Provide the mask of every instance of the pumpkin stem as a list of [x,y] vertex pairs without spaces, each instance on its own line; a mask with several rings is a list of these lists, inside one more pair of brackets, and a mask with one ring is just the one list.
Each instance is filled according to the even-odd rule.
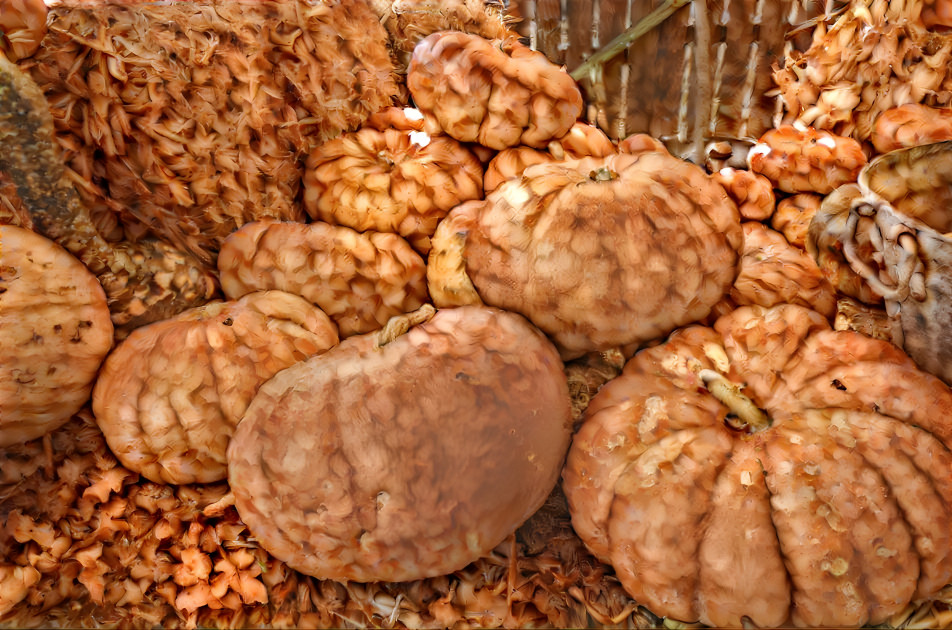
[[591,172],[589,175],[590,179],[597,182],[604,182],[613,180],[617,178],[619,174],[606,167],[599,167]]
[[436,310],[431,304],[425,304],[417,310],[407,314],[392,317],[383,328],[377,334],[377,340],[376,345],[378,348],[386,345],[404,334],[413,326],[426,322],[435,314]]
[[739,421],[737,428],[749,430],[755,432],[767,429],[770,425],[770,420],[762,410],[757,407],[751,399],[741,392],[742,387],[726,378],[713,370],[703,369],[698,372],[698,376],[714,397],[728,408]]

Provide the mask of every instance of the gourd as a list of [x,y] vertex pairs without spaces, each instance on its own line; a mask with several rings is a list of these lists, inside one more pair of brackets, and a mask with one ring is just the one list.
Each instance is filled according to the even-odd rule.
[[628,594],[657,614],[717,626],[740,626],[746,617],[758,626],[801,625],[830,627],[881,623],[916,599],[931,597],[952,579],[952,427],[947,420],[952,406],[952,390],[917,366],[897,346],[850,331],[833,331],[825,318],[801,306],[782,305],[771,308],[743,307],[717,320],[712,327],[694,326],[676,331],[666,342],[634,355],[619,377],[605,385],[592,400],[570,450],[562,480],[575,529],[594,554],[613,565]]

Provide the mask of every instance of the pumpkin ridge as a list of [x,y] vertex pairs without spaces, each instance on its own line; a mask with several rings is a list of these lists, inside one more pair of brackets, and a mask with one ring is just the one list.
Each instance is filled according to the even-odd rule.
[[[777,531],[780,547],[791,585],[791,615],[796,625],[822,626],[830,624],[830,619],[836,619],[838,624],[858,625],[863,620],[849,620],[835,615],[845,615],[845,604],[841,602],[823,602],[823,595],[838,592],[828,578],[824,581],[824,573],[811,570],[825,559],[832,557],[830,564],[848,554],[851,559],[854,549],[842,536],[826,536],[822,542],[810,535],[810,530],[822,521],[816,512],[820,502],[816,489],[816,475],[802,480],[802,467],[789,464],[792,458],[784,454],[793,451],[800,441],[791,439],[788,432],[801,433],[786,426],[774,432],[773,439],[767,442],[765,466],[767,473],[765,479],[771,498],[771,518]],[[796,617],[798,610],[805,610],[814,616],[806,619]],[[841,564],[834,570],[849,570],[849,563],[844,569]],[[806,458],[796,457],[797,462]],[[775,458],[774,449],[779,449]]]
[[[706,523],[698,546],[699,570],[698,587],[695,592],[695,602],[703,624],[715,627],[741,625],[741,618],[746,617],[759,627],[778,627],[789,619],[791,607],[790,590],[791,579],[781,552],[779,536],[771,520],[770,492],[763,463],[763,451],[766,434],[758,433],[740,439],[743,443],[733,449],[717,477],[712,494],[712,506],[705,517]],[[738,568],[727,562],[716,568],[706,561],[709,549],[717,559],[718,552],[726,551],[723,538],[715,540],[713,526],[726,523],[729,532],[740,536],[749,501],[763,506],[762,516],[767,520],[766,526],[762,523],[748,523],[741,545],[757,544],[757,539],[766,536],[773,543],[772,554],[776,561],[772,563],[765,558],[767,549],[760,545],[744,556],[751,562]],[[728,473],[744,467],[744,463],[755,466],[757,472],[749,478],[743,478],[750,470],[744,470],[738,483],[719,495],[718,489]],[[738,498],[748,494],[750,486],[763,492],[763,498],[753,497],[737,505]],[[735,602],[725,605],[724,591],[729,591]],[[736,599],[742,599],[744,611],[741,615],[736,609]],[[719,513],[717,499],[724,499],[728,502]],[[721,523],[712,523],[719,517],[725,520]],[[738,598],[738,592],[744,593],[746,597]],[[729,534],[727,542],[732,542]]]
[[[908,535],[909,544],[903,552],[880,545],[872,553],[868,553],[857,546],[856,542],[858,538],[855,534],[855,524],[850,530],[850,537],[853,542],[854,558],[862,561],[869,558],[889,557],[890,553],[903,554],[916,564],[919,571],[907,596],[900,596],[892,603],[894,608],[883,610],[885,606],[870,585],[870,579],[882,574],[872,567],[862,570],[860,584],[866,592],[868,605],[868,613],[866,623],[874,625],[887,621],[890,617],[903,609],[906,601],[913,599],[921,572],[921,559],[915,552],[915,530],[910,524],[906,514],[886,478],[881,467],[874,464],[864,454],[862,450],[839,443],[828,431],[823,434],[830,439],[849,455],[859,458],[871,475],[875,475],[879,482],[887,491],[883,496],[883,501],[891,505],[899,519],[902,528]],[[895,586],[891,586],[887,593],[895,592]],[[895,536],[889,536],[890,540],[895,540]],[[891,585],[896,583],[890,579]],[[862,439],[856,442],[863,443]],[[878,614],[877,609],[882,610]]]
[[[801,425],[778,433],[778,440],[786,440],[795,454],[791,487],[797,495],[806,496],[801,488],[808,486],[811,490],[808,505],[787,520],[787,524],[808,526],[791,543],[797,548],[795,557],[802,561],[791,571],[795,622],[813,626],[878,623],[901,611],[915,591],[917,580],[912,577],[909,564],[914,561],[917,578],[919,563],[912,553],[912,538],[895,501],[876,492],[877,484],[883,482],[878,471],[867,466],[861,455],[839,445],[828,435]],[[872,547],[880,539],[889,541],[906,552],[884,556],[877,554]],[[813,611],[813,615],[805,618],[797,615],[797,608]],[[784,517],[777,511],[778,532],[784,527]],[[836,476],[826,474],[826,468],[836,468]]]
[[[693,598],[685,595],[696,591],[700,573],[697,553],[704,531],[699,527],[710,510],[711,500],[710,489],[728,460],[731,441],[726,429],[718,426],[701,426],[684,429],[665,435],[628,464],[617,478],[606,524],[612,563],[621,582],[634,598],[648,606],[662,604],[670,611],[669,616],[685,621],[694,621],[699,616]],[[660,464],[654,463],[655,478],[648,486],[643,482],[649,474],[639,469],[651,464],[644,455],[661,455],[658,451],[669,450],[672,444],[677,445],[677,454],[672,457],[658,457]],[[651,558],[636,558],[635,548],[625,542],[638,535],[655,538],[655,544],[638,545],[637,549],[655,551]],[[619,515],[622,510],[631,511],[640,509],[664,511],[668,518],[633,519]],[[690,455],[692,448],[704,446],[718,448],[720,457],[715,466],[710,447],[706,458],[695,460]],[[680,485],[683,492],[666,492],[665,487]],[[695,537],[685,542],[681,536],[686,535]]]
[[[913,489],[894,491],[896,484],[888,480],[893,470],[881,474],[895,497],[896,504],[912,535],[914,548],[919,555],[920,570],[917,582],[917,597],[923,597],[942,588],[952,577],[952,551],[948,542],[952,539],[952,527],[949,523],[952,512],[948,506],[952,503],[952,482],[946,483],[943,490],[936,481],[940,478],[918,463],[924,461],[935,462],[935,453],[930,452],[930,457],[916,457],[905,437],[923,438],[929,443],[925,448],[936,447],[944,454],[947,467],[952,461],[952,450],[930,432],[890,417],[864,414],[852,419],[851,425],[866,423],[872,431],[882,426],[882,433],[891,439],[880,449],[888,463],[894,460],[907,462],[909,467],[916,472],[913,479],[924,483],[934,496],[938,505],[922,510],[926,515],[943,514],[946,524],[944,534],[945,540],[938,543],[925,530],[925,525],[910,517],[914,505],[906,505],[907,497],[912,496]],[[867,440],[859,441],[865,451],[875,449]],[[945,558],[929,552],[929,548],[945,550]],[[928,559],[934,560],[935,571],[927,570]],[[917,504],[924,500],[916,497]]]

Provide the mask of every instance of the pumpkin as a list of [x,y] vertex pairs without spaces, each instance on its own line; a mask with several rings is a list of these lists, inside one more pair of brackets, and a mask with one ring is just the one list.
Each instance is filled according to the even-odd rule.
[[557,482],[571,432],[571,406],[564,368],[552,343],[520,316],[479,305],[439,311],[429,306],[395,319],[380,333],[351,337],[324,354],[283,371],[259,389],[228,447],[229,477],[239,515],[263,548],[302,573],[323,578],[362,581],[403,581],[448,574],[489,553],[541,506]]
[[251,292],[276,289],[300,295],[316,305],[334,321],[342,337],[373,331],[383,327],[391,317],[415,310],[427,301],[424,261],[402,237],[391,233],[369,232],[359,233],[349,228],[318,222],[309,224],[277,222],[254,222],[245,225],[226,239],[218,258],[221,287],[227,298],[236,299]]
[[836,312],[836,292],[812,258],[805,252],[792,246],[781,234],[758,222],[743,222],[744,239],[738,273],[729,295],[735,305],[756,305],[768,307],[783,303],[797,304],[815,310],[831,320]]
[[743,307],[717,320],[712,327],[693,326],[675,331],[664,344],[640,351],[593,399],[572,444],[562,479],[576,531],[596,556],[612,564],[630,595],[658,615],[719,626],[741,626],[746,618],[758,626],[846,626],[881,623],[915,600],[932,596],[952,579],[952,401],[952,389],[922,370],[895,345],[850,331],[833,331],[825,317],[797,305],[779,305],[773,308]]
[[582,97],[576,83],[566,71],[548,60],[541,52],[532,50],[517,39],[488,40],[480,36],[454,31],[432,33],[419,42],[414,49],[407,75],[407,86],[415,104],[427,118],[425,130],[432,134],[441,132],[463,142],[475,142],[496,150],[519,145],[542,149],[551,141],[565,135],[576,122],[582,111]]
[[101,364],[113,344],[113,329],[105,294],[95,277],[76,259],[57,244],[29,230],[0,224],[0,380],[0,446],[7,446],[40,437],[65,423],[86,403]]
[[549,143],[548,147],[544,150],[523,146],[518,146],[505,149],[496,154],[487,164],[484,177],[484,192],[489,193],[506,180],[521,176],[525,168],[533,164],[544,163],[573,158],[577,159],[585,157],[603,157],[616,152],[616,147],[604,132],[597,127],[586,123],[578,122],[563,136]]
[[865,166],[867,160],[860,143],[851,138],[838,136],[828,131],[787,125],[766,131],[746,156],[751,171],[763,175],[778,189],[788,193],[813,192],[826,195],[843,184],[855,182],[861,169]]
[[93,391],[92,410],[111,450],[125,467],[157,482],[178,484],[218,482],[226,477],[226,450],[233,432],[260,385],[281,370],[338,343],[337,328],[323,312],[302,297],[279,291],[262,291],[229,302],[217,301],[186,311],[172,318],[136,329],[107,357]]
[[535,165],[527,168],[520,179],[507,181],[483,200],[465,203],[450,212],[437,229],[428,261],[427,276],[430,295],[437,307],[480,302],[522,314],[553,339],[565,358],[659,338],[677,327],[705,318],[734,282],[743,236],[737,209],[722,188],[696,166],[664,152],[650,151]]
[[[417,130],[413,120],[408,118],[410,110],[401,116],[387,109],[373,121],[374,126],[367,126],[322,144],[309,153],[305,164],[303,206],[312,219],[349,227],[361,232],[368,230],[396,233],[406,238],[422,254],[429,250],[430,238],[439,222],[450,209],[462,202],[482,197],[483,166],[479,159],[461,143],[444,135],[433,135]],[[388,117],[394,121],[394,127],[375,128],[384,124]]]
[[879,153],[887,153],[894,150],[933,143],[952,139],[952,110],[915,103],[909,103],[904,105],[884,111],[876,119],[870,140]]
[[765,221],[771,218],[776,208],[776,201],[771,181],[765,177],[749,171],[725,167],[712,174],[712,178],[722,185],[738,206],[738,210],[742,218],[751,221]]
[[807,236],[812,219],[819,208],[823,198],[819,195],[814,193],[799,193],[783,199],[778,202],[776,209],[770,220],[770,224],[773,229],[782,233],[789,243],[801,249],[806,249]]

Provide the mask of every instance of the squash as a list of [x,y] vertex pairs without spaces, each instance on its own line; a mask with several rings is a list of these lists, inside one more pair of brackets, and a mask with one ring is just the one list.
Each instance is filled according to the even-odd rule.
[[420,41],[414,49],[407,75],[407,86],[415,104],[427,118],[426,131],[434,135],[441,132],[463,142],[473,142],[497,150],[519,145],[540,148],[566,134],[582,113],[582,96],[574,80],[564,69],[552,63],[540,52],[531,49],[515,38],[492,40],[462,32],[446,31],[431,34]]
[[396,234],[367,231],[360,233],[346,227],[332,225],[319,221],[308,223],[258,221],[246,224],[226,239],[219,254],[218,265],[222,289],[227,298],[236,299],[251,292],[276,289],[300,295],[316,305],[334,321],[342,337],[381,329],[390,318],[415,310],[427,301],[424,261],[403,238]]
[[226,452],[232,434],[260,385],[281,370],[331,347],[339,341],[337,329],[325,313],[300,296],[280,291],[253,292],[235,301],[216,301],[183,312],[175,317],[135,329],[109,356],[92,392],[92,410],[111,450],[125,467],[155,482],[176,484],[207,483],[223,480],[227,474]]
[[712,327],[694,326],[677,330],[665,343],[640,352],[593,398],[569,453],[562,480],[576,531],[598,558],[611,563],[629,594],[658,615],[719,626],[741,626],[746,618],[759,626],[847,626],[882,623],[915,600],[935,595],[952,577],[952,390],[937,378],[922,371],[897,346],[850,331],[834,331],[823,316],[800,306],[781,305],[771,308],[743,307],[717,320]]
[[706,317],[734,283],[743,236],[737,208],[724,189],[696,166],[659,150],[534,165],[526,169],[521,178],[505,182],[482,201],[472,201],[454,208],[436,229],[427,269],[429,293],[437,306],[483,303],[523,314],[556,342],[564,358],[660,338],[675,328]]
[[571,432],[571,407],[566,376],[554,346],[521,316],[480,305],[435,311],[430,306],[394,319],[379,333],[351,337],[327,352],[283,371],[261,387],[236,431],[228,451],[229,481],[240,517],[264,549],[300,572],[321,578],[362,581],[405,581],[451,573],[489,553],[540,507],[557,482]]
[[0,446],[7,446],[40,437],[66,423],[87,401],[100,366],[113,344],[113,329],[105,294],[95,276],[61,246],[29,230],[0,224],[0,374]]

